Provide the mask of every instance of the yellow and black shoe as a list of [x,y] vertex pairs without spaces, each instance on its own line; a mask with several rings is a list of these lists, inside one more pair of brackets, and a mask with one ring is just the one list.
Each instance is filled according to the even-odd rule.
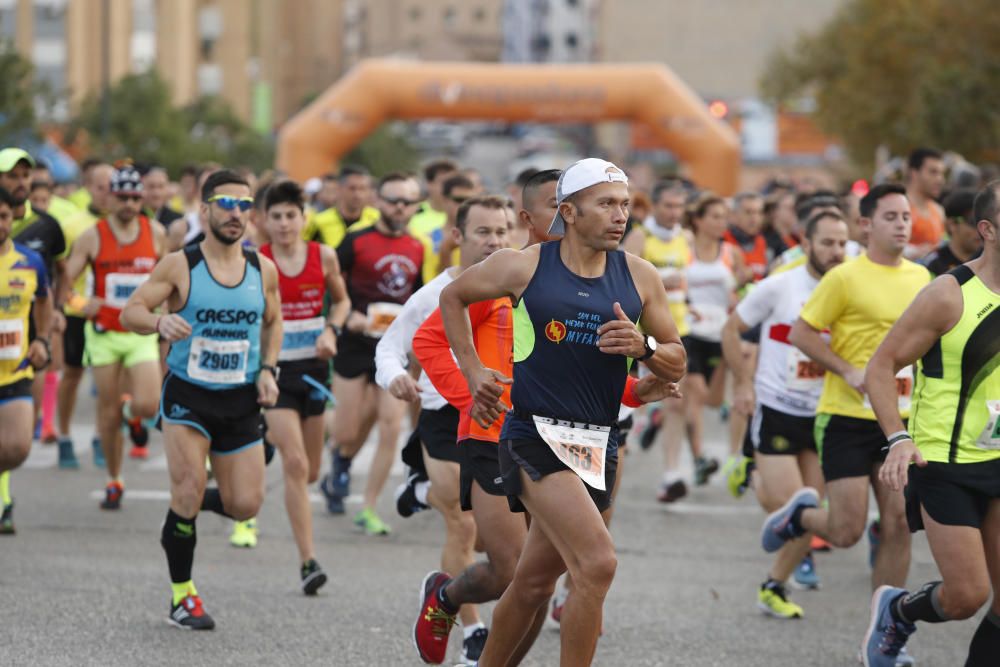
[[12,535],[16,534],[16,531],[13,519],[13,508],[14,504],[12,500],[9,504],[4,504],[2,508],[2,514],[0,514],[0,535]]
[[802,608],[789,600],[782,584],[770,579],[761,585],[758,596],[758,607],[764,614],[781,619],[791,619],[802,618],[804,613]]
[[255,517],[245,521],[238,521],[234,522],[233,529],[230,538],[230,542],[232,546],[243,548],[253,548],[257,546],[258,536],[257,523]]

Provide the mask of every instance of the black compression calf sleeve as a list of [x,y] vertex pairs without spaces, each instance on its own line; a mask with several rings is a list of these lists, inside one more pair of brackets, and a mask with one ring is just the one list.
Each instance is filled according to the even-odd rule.
[[210,511],[225,517],[232,518],[232,516],[225,511],[220,492],[218,488],[214,487],[210,487],[205,489],[201,506],[202,510]]
[[941,610],[940,601],[940,588],[942,581],[926,583],[922,588],[915,592],[904,595],[894,604],[896,615],[901,620],[911,623],[918,621],[933,623],[940,623],[949,620]]
[[197,540],[195,523],[196,517],[187,520],[169,509],[161,532],[161,544],[166,554],[170,576],[173,583],[183,583],[191,580],[191,574],[194,552]]
[[1000,656],[1000,616],[990,610],[983,619],[972,639],[968,657],[965,667],[994,667],[997,663],[997,656]]

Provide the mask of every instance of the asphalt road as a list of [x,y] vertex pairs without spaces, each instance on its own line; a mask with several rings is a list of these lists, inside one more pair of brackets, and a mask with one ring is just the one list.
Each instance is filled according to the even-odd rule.
[[[260,518],[260,545],[254,550],[235,549],[228,544],[229,523],[209,513],[200,516],[194,577],[206,606],[218,623],[213,633],[183,633],[166,624],[170,586],[158,536],[166,508],[167,479],[159,434],[153,436],[149,462],[126,462],[124,509],[113,514],[97,509],[104,475],[92,465],[88,447],[93,428],[93,400],[82,397],[75,433],[83,467],[78,472],[55,469],[55,447],[36,444],[27,465],[13,475],[17,536],[0,538],[0,665],[419,665],[410,637],[422,576],[439,562],[443,522],[431,511],[404,520],[394,514],[390,489],[384,495],[381,512],[395,530],[388,538],[367,537],[353,530],[348,516],[332,517],[318,501],[314,506],[318,559],[332,577],[319,596],[310,600],[299,593],[297,556],[283,507],[279,462],[268,469],[268,493]],[[763,617],[756,609],[756,591],[770,564],[758,545],[762,513],[752,497],[732,500],[718,479],[672,507],[658,505],[653,493],[661,468],[661,453],[632,447],[625,460],[625,477],[613,526],[619,557],[618,573],[605,607],[605,631],[596,654],[596,665],[751,666],[853,665],[867,622],[870,595],[866,545],[817,557],[823,590],[793,594],[806,611],[806,618],[790,622]],[[920,665],[960,666],[977,621],[922,626],[908,646]],[[937,577],[924,536],[915,537],[911,586]],[[546,628],[525,664],[558,665],[559,635]],[[712,427],[710,450],[722,456],[721,428]],[[455,629],[448,664],[458,661],[461,631]],[[354,489],[362,488],[365,459],[356,466]],[[389,487],[400,481],[397,469]]]

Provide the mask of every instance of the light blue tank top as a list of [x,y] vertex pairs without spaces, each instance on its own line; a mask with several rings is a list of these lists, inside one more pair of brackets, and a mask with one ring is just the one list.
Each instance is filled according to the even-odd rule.
[[184,249],[189,268],[190,286],[187,301],[177,313],[192,326],[191,336],[172,344],[167,357],[169,371],[183,380],[208,389],[232,389],[256,382],[260,367],[260,333],[265,304],[259,260],[255,251],[243,250],[246,261],[243,279],[236,286],[227,287],[217,282],[211,273],[199,245],[190,245]]

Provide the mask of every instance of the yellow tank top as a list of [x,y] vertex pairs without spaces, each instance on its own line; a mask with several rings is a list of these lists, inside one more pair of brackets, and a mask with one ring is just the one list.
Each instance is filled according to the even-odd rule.
[[924,357],[919,360],[910,424],[914,440],[926,460],[935,462],[970,463],[984,462],[1000,458],[1000,331],[1000,295],[990,291],[968,266],[961,265],[949,273],[958,281],[962,291],[963,313],[958,323],[941,337]]
[[[662,277],[678,274],[683,278],[685,270],[692,260],[692,252],[686,235],[681,232],[676,233],[672,239],[666,241],[641,228],[646,236],[642,256],[659,270]],[[685,336],[691,332],[688,320],[687,291],[685,282],[680,289],[668,291],[669,306],[672,317],[680,335]]]

